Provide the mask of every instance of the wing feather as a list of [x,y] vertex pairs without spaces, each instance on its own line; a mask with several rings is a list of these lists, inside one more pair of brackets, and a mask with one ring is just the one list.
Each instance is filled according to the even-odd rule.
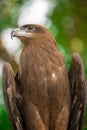
[[23,127],[23,121],[19,110],[17,105],[17,101],[18,99],[20,102],[20,98],[21,96],[17,93],[16,88],[17,88],[16,85],[16,80],[14,78],[14,74],[12,68],[10,64],[6,63],[3,68],[2,78],[3,90],[4,100],[7,110],[8,115],[11,123],[14,130],[24,130]]
[[86,88],[87,84],[86,86],[86,81],[85,77],[83,64],[80,56],[78,55],[80,54],[74,53],[72,57],[72,60],[71,65],[69,71],[69,78],[71,89],[72,101],[72,105],[70,118],[68,130],[82,130],[83,119],[84,117],[86,102]]

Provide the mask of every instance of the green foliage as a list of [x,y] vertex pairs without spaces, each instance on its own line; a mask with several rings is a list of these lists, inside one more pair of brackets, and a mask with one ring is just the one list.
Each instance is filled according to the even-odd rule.
[[12,130],[12,128],[10,122],[8,118],[8,116],[6,112],[5,106],[1,104],[0,105],[0,110],[1,108],[0,113],[0,130]]
[[18,20],[20,6],[23,4],[24,0],[0,0],[0,32],[4,29],[10,27],[18,26],[17,25],[17,18]]

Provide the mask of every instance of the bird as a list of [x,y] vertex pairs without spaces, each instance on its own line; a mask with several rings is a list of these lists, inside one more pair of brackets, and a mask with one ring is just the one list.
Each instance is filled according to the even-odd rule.
[[14,130],[74,130],[81,130],[85,111],[86,97],[86,82],[83,64],[80,56],[76,53],[73,54],[72,59],[71,65],[69,71],[67,71],[65,59],[62,53],[58,50],[56,41],[55,40],[52,34],[46,28],[41,25],[33,24],[27,24],[19,27],[15,29],[11,32],[11,38],[15,37],[19,39],[23,44],[23,49],[20,57],[20,61],[17,73],[15,75],[12,68],[12,67],[9,63],[5,63],[4,67],[3,68],[2,77],[3,91],[4,99],[10,121]]

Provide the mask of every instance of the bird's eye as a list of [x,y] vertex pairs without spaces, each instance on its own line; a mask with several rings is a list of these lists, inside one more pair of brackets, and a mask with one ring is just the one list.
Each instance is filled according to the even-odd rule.
[[26,31],[34,31],[36,29],[32,26],[28,26],[26,29]]
[[35,28],[33,26],[29,26],[28,28],[29,30],[33,30]]
[[27,26],[25,29],[26,32],[30,32],[35,30],[35,27],[31,26]]

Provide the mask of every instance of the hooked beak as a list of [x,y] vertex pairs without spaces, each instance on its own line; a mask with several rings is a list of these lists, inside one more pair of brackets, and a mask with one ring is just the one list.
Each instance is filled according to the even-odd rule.
[[19,33],[19,28],[15,28],[17,29],[12,30],[11,34],[11,38],[13,41],[13,37],[17,37]]
[[26,36],[27,33],[23,30],[19,29],[21,28],[18,28],[14,29],[11,33],[11,39],[13,39],[13,37],[19,37],[17,38],[21,37]]

